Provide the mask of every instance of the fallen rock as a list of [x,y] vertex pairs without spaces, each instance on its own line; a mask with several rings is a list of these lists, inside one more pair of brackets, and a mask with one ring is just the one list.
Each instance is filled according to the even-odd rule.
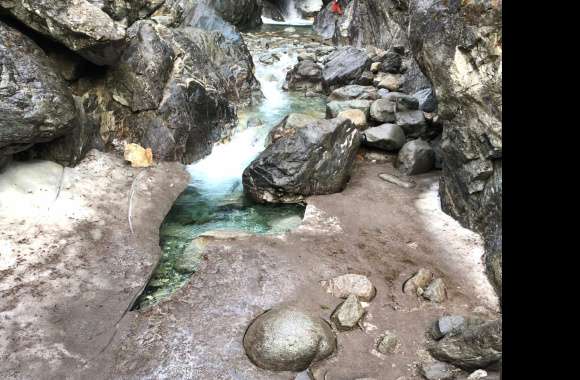
[[349,180],[356,153],[361,142],[361,137],[354,124],[346,119],[337,118],[328,120],[320,120],[298,129],[292,134],[279,139],[265,149],[250,165],[243,173],[243,184],[245,193],[256,201],[262,203],[294,203],[299,202],[307,196],[336,193],[342,191]]
[[328,60],[323,69],[323,77],[324,85],[328,88],[347,84],[358,79],[362,74],[362,73],[370,68],[371,60],[365,50],[347,46],[338,49],[328,57]]
[[394,124],[381,124],[383,125],[367,129],[364,133],[364,145],[381,149],[390,152],[397,151],[405,144],[406,140],[405,134],[401,128]]
[[444,316],[440,318],[436,321],[431,329],[430,333],[433,339],[438,340],[442,338],[446,335],[456,330],[459,330],[465,323],[466,319],[462,316],[454,315],[456,316]]
[[269,310],[258,317],[250,324],[243,338],[243,343],[246,354],[253,363],[261,368],[274,371],[304,371],[313,363],[324,359],[333,353],[336,348],[336,338],[329,324],[321,318],[293,307],[284,307]]
[[494,369],[498,366],[502,356],[502,320],[496,320],[470,326],[454,332],[450,333],[438,341],[428,343],[427,349],[434,358],[454,365],[466,370],[487,369]]
[[377,99],[377,91],[374,87],[370,86],[365,86],[357,84],[353,84],[341,87],[340,87],[332,91],[328,98],[330,101],[339,100],[368,99],[371,100]]
[[423,112],[419,110],[409,110],[407,111],[399,111],[395,112],[396,124],[400,126],[404,131],[406,136],[410,138],[416,138],[420,137],[424,135],[427,129],[427,124]]
[[40,48],[28,37],[0,21],[0,157],[11,155],[27,149],[35,144],[51,141],[72,131],[77,125],[77,113],[72,95],[63,79],[53,68],[52,62]]
[[479,380],[484,379],[488,377],[488,375],[487,371],[480,369],[475,371],[468,376],[467,380]]
[[382,173],[378,175],[381,179],[385,181],[408,189],[413,188],[417,185],[414,181],[410,180],[404,180],[397,177],[386,173]]
[[131,162],[131,166],[137,168],[144,168],[149,167],[153,165],[153,157],[151,148],[144,148],[137,144],[130,143],[125,146],[124,157],[125,160]]
[[333,118],[337,117],[340,112],[350,109],[357,109],[363,111],[368,118],[370,115],[370,109],[371,103],[369,100],[355,99],[356,100],[338,101],[332,101],[326,104],[326,118]]
[[433,272],[428,269],[422,268],[408,280],[404,283],[403,288],[404,293],[409,294],[418,295],[422,294],[424,290],[431,282],[433,278]]
[[338,114],[338,118],[341,118],[349,120],[358,128],[356,129],[362,130],[366,128],[367,124],[367,119],[365,114],[363,111],[356,109],[351,109],[342,111]]
[[430,363],[423,363],[420,367],[420,372],[423,377],[428,380],[452,380],[456,378],[455,372],[455,368],[447,363],[437,362]]
[[356,295],[350,294],[346,300],[338,306],[332,314],[331,319],[334,323],[338,330],[344,331],[353,329],[358,324],[359,320],[363,317],[364,313],[364,309],[358,299]]
[[352,294],[357,296],[361,301],[369,302],[373,299],[376,293],[376,289],[371,282],[366,276],[357,274],[345,274],[328,280],[322,281],[321,284],[326,291],[336,297],[341,298],[346,298]]
[[421,174],[430,171],[434,166],[434,151],[428,143],[422,140],[414,140],[407,143],[400,149],[396,165],[399,171],[407,175]]
[[381,353],[386,354],[390,354],[394,353],[398,343],[398,337],[393,333],[389,331],[386,331],[383,337],[381,338],[377,347],[377,350]]
[[372,119],[378,122],[383,123],[392,123],[396,121],[395,115],[396,105],[395,103],[388,99],[381,98],[375,101],[371,104],[370,111],[370,115]]
[[378,75],[374,80],[374,84],[379,88],[384,88],[390,91],[398,91],[402,84],[402,76],[399,74],[392,74],[386,73],[388,74]]
[[323,92],[322,77],[322,69],[318,64],[310,60],[302,60],[294,68],[287,73],[286,80],[284,84],[284,89],[289,90],[321,92]]
[[283,137],[293,135],[297,129],[302,128],[317,121],[311,116],[304,114],[296,113],[292,113],[287,115],[283,120],[270,131],[266,139],[266,146],[267,146]]
[[440,303],[444,302],[447,297],[446,287],[443,280],[441,278],[437,278],[430,284],[422,295],[426,299],[433,302]]

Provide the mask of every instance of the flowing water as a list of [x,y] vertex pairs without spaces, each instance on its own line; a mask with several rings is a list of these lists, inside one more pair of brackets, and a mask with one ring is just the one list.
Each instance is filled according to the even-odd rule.
[[[136,310],[156,303],[184,285],[195,271],[198,262],[196,237],[211,231],[243,231],[255,234],[277,234],[286,232],[298,226],[304,215],[305,205],[262,205],[254,203],[244,196],[241,180],[243,170],[263,151],[267,133],[289,113],[298,112],[324,118],[325,102],[323,98],[307,98],[304,94],[283,91],[282,86],[288,70],[295,65],[303,40],[313,35],[311,27],[294,27],[289,30],[287,25],[264,25],[260,31],[244,35],[254,59],[256,70],[255,74],[261,85],[264,98],[259,104],[238,111],[239,124],[229,142],[214,146],[212,154],[186,168],[192,177],[188,187],[177,200],[160,228],[160,243],[163,252],[160,262],[147,287],[135,304]],[[268,65],[264,63],[259,58],[265,55],[275,56]]]

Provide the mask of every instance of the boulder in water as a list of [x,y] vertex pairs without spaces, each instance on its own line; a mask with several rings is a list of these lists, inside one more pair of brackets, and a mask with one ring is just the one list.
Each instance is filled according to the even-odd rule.
[[306,196],[336,193],[342,191],[350,178],[350,174],[357,150],[361,142],[361,137],[354,124],[349,120],[337,118],[328,120],[320,120],[297,129],[293,133],[279,139],[269,146],[250,165],[243,173],[244,192],[258,203],[296,203],[302,201]]
[[294,307],[283,307],[276,309],[272,309],[259,316],[250,324],[243,338],[243,343],[246,354],[253,363],[261,368],[274,371],[304,371],[313,363],[323,360],[334,352],[337,346],[336,337],[328,323],[321,318]]
[[295,90],[321,92],[323,91],[322,78],[322,70],[318,64],[310,60],[304,60],[299,62],[294,68],[287,73],[284,89]]

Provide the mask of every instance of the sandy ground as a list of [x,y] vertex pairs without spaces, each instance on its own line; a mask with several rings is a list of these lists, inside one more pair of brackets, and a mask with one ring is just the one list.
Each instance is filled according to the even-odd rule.
[[[325,293],[318,282],[338,275],[356,273],[367,275],[377,288],[377,297],[369,304],[362,328],[338,334],[339,349],[335,355],[313,367],[318,378],[330,380],[369,378],[392,380],[404,375],[409,379],[418,379],[416,364],[429,357],[424,350],[425,330],[436,318],[445,314],[473,314],[477,312],[488,318],[498,317],[497,299],[483,272],[481,239],[440,211],[437,195],[438,172],[415,177],[417,188],[405,189],[378,179],[378,173],[396,173],[390,164],[359,162],[349,186],[343,193],[308,198],[309,207],[303,226],[283,236],[261,236],[216,240],[208,245],[204,265],[188,284],[169,299],[149,309],[126,314],[113,341],[99,357],[87,366],[85,376],[95,378],[150,379],[295,379],[296,373],[275,373],[262,370],[252,365],[245,356],[242,345],[244,331],[253,318],[267,309],[286,303],[297,304],[327,319],[341,300]],[[429,268],[444,279],[448,288],[449,299],[440,306],[402,293],[402,283],[421,267]],[[378,337],[386,330],[391,330],[399,336],[399,346],[395,354],[383,355],[374,350]]]
[[[50,162],[15,163],[0,175],[0,379],[50,379],[81,378],[80,373],[108,346],[115,334],[117,325],[146,284],[160,256],[159,239],[159,226],[174,201],[188,182],[188,176],[180,163],[163,163],[151,169],[132,169],[120,158],[94,151],[78,166],[72,170]],[[129,224],[129,210],[131,194],[132,198],[131,228]]]

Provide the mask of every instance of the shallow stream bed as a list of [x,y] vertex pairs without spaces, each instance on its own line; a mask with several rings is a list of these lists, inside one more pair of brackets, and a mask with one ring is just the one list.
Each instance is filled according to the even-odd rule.
[[[264,97],[260,103],[238,110],[238,124],[231,139],[214,147],[211,155],[187,167],[191,177],[190,184],[177,200],[160,228],[160,244],[163,252],[159,263],[148,285],[135,304],[134,309],[141,309],[157,303],[184,285],[195,271],[201,258],[202,246],[201,235],[217,231],[232,231],[256,234],[278,234],[286,232],[298,226],[304,215],[305,205],[259,205],[244,196],[241,180],[243,170],[263,151],[268,132],[288,114],[294,112],[304,113],[316,117],[324,118],[325,99],[321,97],[305,97],[303,93],[286,92],[282,88],[287,71],[295,65],[298,56],[306,44],[313,43],[314,37],[311,26],[264,25],[257,31],[246,33],[244,37],[252,54],[256,68],[255,74],[260,83]],[[271,60],[259,59],[265,55],[274,56]]]

